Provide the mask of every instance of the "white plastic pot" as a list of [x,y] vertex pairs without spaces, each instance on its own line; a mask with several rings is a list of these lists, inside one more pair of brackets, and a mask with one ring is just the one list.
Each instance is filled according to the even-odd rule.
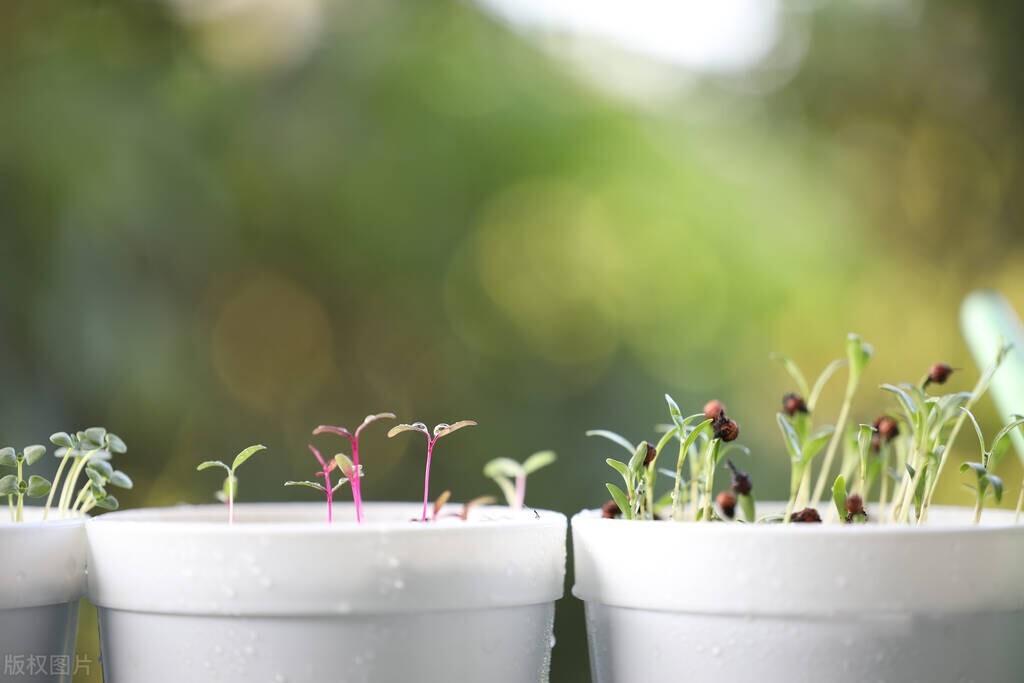
[[84,521],[80,519],[42,521],[41,510],[27,507],[24,522],[12,524],[4,513],[0,526],[0,674],[0,679],[29,683],[69,682],[76,663],[74,652],[79,600],[84,596],[86,581],[86,555]]
[[762,683],[878,683],[1019,683],[1024,677],[1024,526],[1014,526],[1012,513],[986,510],[981,527],[970,526],[971,510],[932,507],[927,526],[808,524],[779,525],[705,524],[601,519],[598,512],[585,511],[572,518],[576,584],[572,592],[585,602],[592,672],[595,683],[751,681]]
[[90,560],[89,595],[99,609],[105,683],[206,683],[443,682],[535,683],[548,678],[555,601],[563,594],[566,519],[562,514],[491,507],[475,509],[468,522],[448,518],[426,525],[409,521],[421,511],[418,504],[368,504],[365,525],[354,524],[351,505],[339,505],[334,525],[326,524],[322,504],[236,505],[236,524],[228,526],[223,506],[199,506],[118,512],[90,521],[87,526]]

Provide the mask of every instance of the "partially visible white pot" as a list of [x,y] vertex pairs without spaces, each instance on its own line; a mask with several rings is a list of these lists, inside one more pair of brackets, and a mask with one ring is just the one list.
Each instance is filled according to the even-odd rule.
[[76,519],[42,521],[41,509],[25,508],[25,522],[13,523],[4,515],[0,525],[0,667],[1,679],[29,683],[69,682],[76,663],[74,652],[78,605],[85,592],[86,578],[86,556],[84,520]]
[[222,506],[200,506],[117,512],[90,521],[87,526],[90,562],[89,595],[99,609],[106,683],[232,683],[417,682],[489,681],[495,683],[535,683],[548,678],[555,601],[563,594],[566,518],[559,513],[476,508],[468,521],[447,518],[428,525],[409,521],[420,513],[419,505],[382,503],[366,505],[367,524],[354,525],[351,505],[340,506],[334,525],[323,522],[324,508],[316,504],[236,505],[236,524],[228,526]]
[[593,681],[597,683],[632,683],[636,681],[757,681],[761,683],[875,683],[1018,683],[1024,679],[1024,526],[1015,525],[1011,512],[986,510],[981,527],[972,526],[970,509],[932,508],[927,526],[807,524],[778,525],[706,524],[601,519],[599,511],[582,511],[572,519],[576,582],[572,592],[585,602]]

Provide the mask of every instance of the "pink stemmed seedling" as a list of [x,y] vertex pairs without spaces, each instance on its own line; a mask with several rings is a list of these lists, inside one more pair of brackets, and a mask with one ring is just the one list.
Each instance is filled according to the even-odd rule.
[[221,489],[214,494],[218,500],[227,504],[229,525],[234,523],[234,500],[237,494],[238,482],[236,473],[238,468],[256,453],[267,448],[262,445],[254,445],[245,449],[236,455],[230,467],[221,461],[204,461],[197,466],[197,472],[214,467],[224,468],[227,474]]
[[351,479],[354,505],[357,523],[362,523],[363,519],[361,481],[363,471],[360,464],[359,441],[362,431],[370,424],[381,419],[393,419],[397,417],[392,413],[369,414],[352,434],[346,427],[322,425],[313,430],[314,435],[329,433],[338,435],[348,440],[351,446],[352,454],[353,471],[354,475]]
[[422,421],[411,424],[400,424],[388,431],[388,437],[392,438],[401,433],[409,431],[416,431],[424,434],[427,442],[423,497],[423,506],[420,522],[428,522],[429,488],[430,469],[435,445],[439,439],[462,428],[477,425],[476,421],[464,420],[452,424],[442,423],[435,426],[432,434]]
[[[316,475],[324,480],[323,484],[311,481],[286,481],[284,486],[301,486],[317,490],[325,494],[327,506],[327,523],[333,523],[333,505],[334,493],[347,483],[358,481],[353,462],[345,454],[337,454],[329,461],[324,459],[319,450],[309,444],[310,450],[322,468]],[[335,469],[339,469],[342,475],[338,482],[332,485],[331,472]]]
[[527,477],[538,470],[555,462],[556,454],[551,450],[534,453],[521,463],[509,458],[500,457],[492,460],[485,465],[483,472],[485,476],[495,481],[502,492],[509,507],[515,510],[522,510],[525,499]]

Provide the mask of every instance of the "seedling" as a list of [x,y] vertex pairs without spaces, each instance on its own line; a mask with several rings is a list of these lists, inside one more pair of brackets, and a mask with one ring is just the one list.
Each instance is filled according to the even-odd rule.
[[735,466],[731,460],[727,460],[726,464],[732,475],[731,488],[743,513],[744,518],[746,522],[751,523],[756,521],[755,501],[752,490],[752,482],[750,476],[745,472],[741,471]]
[[1024,424],[1024,416],[1014,415],[1009,423],[1002,428],[992,440],[987,449],[981,428],[973,414],[966,408],[960,408],[970,420],[978,438],[981,457],[979,461],[963,463],[960,468],[961,473],[971,471],[975,474],[975,483],[973,487],[975,494],[974,523],[979,524],[981,517],[985,499],[991,493],[997,503],[1001,502],[1003,491],[1003,483],[1001,478],[993,474],[1009,444],[1008,438],[1011,432]]
[[51,482],[38,475],[31,475],[25,480],[25,471],[27,467],[31,467],[45,455],[46,451],[45,447],[40,445],[26,446],[21,452],[16,452],[14,448],[8,447],[0,449],[0,467],[16,469],[16,474],[9,474],[0,478],[0,495],[6,495],[12,522],[24,522],[24,497],[39,498],[46,496],[51,488]]
[[388,432],[389,439],[403,432],[414,431],[424,434],[427,442],[423,494],[423,507],[420,521],[426,522],[429,502],[429,487],[430,471],[434,449],[438,440],[462,428],[477,425],[476,421],[464,420],[452,424],[442,423],[435,426],[432,433],[423,422],[408,424],[401,424],[394,427]]
[[236,473],[239,467],[252,457],[256,453],[266,449],[264,445],[253,445],[241,451],[234,459],[230,467],[221,461],[204,461],[197,466],[197,472],[216,467],[223,469],[227,474],[221,489],[215,495],[218,499],[227,504],[229,525],[234,523],[234,501],[237,494],[238,482]]
[[[43,518],[47,520],[59,486],[60,494],[57,500],[57,513],[63,518],[77,511],[84,512],[96,507],[111,510],[118,508],[118,500],[106,492],[105,484],[109,483],[124,488],[132,488],[131,480],[122,472],[115,471],[110,465],[113,455],[127,453],[125,442],[118,436],[102,427],[93,427],[74,433],[58,432],[51,435],[50,441],[58,447],[54,454],[61,459],[44,508]],[[76,487],[83,472],[87,473],[87,481],[75,496]],[[61,478],[70,464],[62,483]]]
[[363,513],[361,483],[363,469],[360,464],[360,454],[359,449],[361,432],[368,426],[374,422],[383,419],[395,419],[396,416],[392,413],[369,414],[352,434],[346,427],[322,425],[313,430],[314,435],[329,433],[338,435],[348,440],[351,446],[354,477],[351,479],[354,505],[357,524],[362,522],[364,518]]
[[534,453],[521,463],[515,461],[509,458],[495,458],[486,464],[483,471],[485,476],[495,481],[502,492],[509,507],[516,511],[522,509],[525,499],[527,477],[538,470],[551,464],[556,461],[556,454],[551,450]]
[[[676,402],[667,394],[665,398],[672,422],[655,445],[645,441],[635,446],[624,437],[608,430],[592,430],[587,432],[587,436],[599,436],[615,443],[627,451],[629,459],[625,462],[610,458],[605,461],[623,478],[624,488],[610,483],[606,485],[614,503],[625,519],[654,519],[662,501],[672,506],[671,519],[680,520],[684,518],[683,465],[690,456],[691,490],[687,498],[691,505],[691,519],[711,521],[714,516],[715,497],[713,491],[715,469],[729,450],[742,447],[731,443],[740,433],[736,422],[727,417],[724,407],[719,401],[709,401],[703,412],[684,417]],[[680,444],[675,471],[658,469],[657,463],[661,453],[674,437]],[[655,499],[656,476],[660,471],[675,476],[671,493],[659,500]]]
[[[313,481],[285,481],[284,486],[300,486],[310,488],[321,492],[325,494],[327,506],[327,523],[333,523],[333,503],[334,493],[341,488],[344,484],[357,479],[355,467],[352,461],[345,454],[338,454],[329,460],[325,460],[318,449],[311,444],[307,446],[315,457],[322,469],[315,475],[324,479],[324,484]],[[337,483],[332,485],[331,476],[332,471],[337,468],[341,471],[342,476]]]

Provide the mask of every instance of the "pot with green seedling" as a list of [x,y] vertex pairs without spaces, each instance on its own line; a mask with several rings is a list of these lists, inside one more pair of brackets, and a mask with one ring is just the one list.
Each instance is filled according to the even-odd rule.
[[[361,428],[390,414],[373,415],[352,433],[341,427],[319,427],[313,432],[323,440],[295,457],[296,466],[316,465],[309,479],[284,482],[289,496],[310,488],[320,501],[273,504],[239,502],[239,493],[262,459],[249,459],[259,448],[246,449],[230,463],[211,461],[200,468],[223,470],[225,482],[219,492],[225,503],[120,512],[91,521],[87,526],[90,559],[89,592],[100,613],[105,682],[110,683],[178,683],[186,681],[321,683],[325,681],[447,683],[451,681],[494,681],[498,683],[535,683],[548,677],[555,600],[563,594],[566,517],[553,512],[496,505],[487,497],[454,504],[448,491],[431,491],[430,467],[442,439],[474,423],[466,420],[429,429],[421,423],[401,424],[390,435],[416,431],[427,437],[422,503],[369,503],[364,497],[374,486],[374,445]],[[338,441],[331,436],[342,436],[340,453],[320,449]],[[533,472],[547,456],[522,464]]]
[[[101,428],[92,428],[70,435],[61,431],[51,437],[61,461],[54,482],[32,471],[38,468],[48,449],[42,445],[31,445],[19,450],[11,447],[0,448],[0,497],[6,497],[7,509],[0,517],[0,654],[5,660],[5,680],[37,682],[71,681],[71,667],[64,664],[73,658],[79,600],[85,595],[86,571],[85,515],[97,507],[116,506],[116,499],[105,491],[111,486],[131,487],[131,480],[109,464],[114,454],[125,452],[123,440]],[[60,499],[54,494],[66,492],[66,498]],[[87,476],[71,478],[71,472]]]
[[[1024,627],[1024,525],[1017,525],[1013,510],[993,509],[1005,493],[998,471],[1012,435],[1021,430],[1024,419],[1015,415],[987,442],[971,411],[1011,352],[1004,344],[971,390],[944,391],[954,370],[946,363],[933,364],[918,383],[886,384],[874,392],[863,381],[872,350],[851,334],[844,359],[828,366],[812,386],[793,361],[782,359],[792,382],[775,417],[783,442],[753,449],[758,462],[784,451],[790,472],[789,497],[780,501],[754,501],[754,486],[742,460],[726,453],[739,430],[719,400],[688,416],[668,397],[670,421],[661,437],[637,443],[605,430],[589,431],[612,445],[592,450],[612,466],[611,499],[600,508],[579,513],[572,520],[576,583],[572,592],[585,603],[593,680],[602,683],[648,680],[756,680],[771,683],[810,680],[857,683],[868,680],[1009,683],[1021,680],[1024,662],[1018,634]],[[957,479],[972,490],[970,505],[947,507],[933,503],[940,479]],[[965,423],[973,423],[981,451],[961,467],[949,464]],[[844,368],[848,375],[836,416],[820,415],[819,400]]]

